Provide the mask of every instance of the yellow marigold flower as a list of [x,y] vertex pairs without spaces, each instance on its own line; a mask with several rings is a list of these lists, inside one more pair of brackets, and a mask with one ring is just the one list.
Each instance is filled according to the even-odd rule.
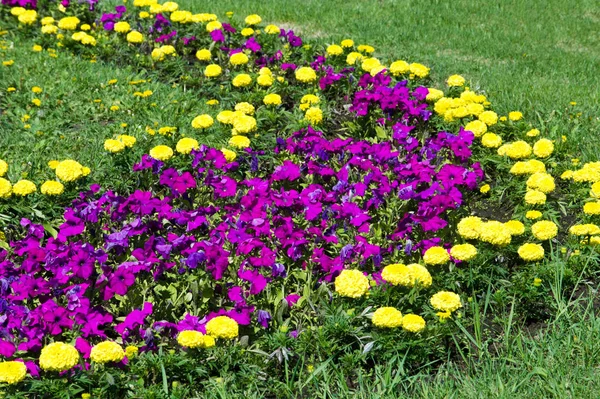
[[173,12],[170,16],[171,21],[181,23],[187,23],[192,22],[193,18],[191,11],[178,10]]
[[18,182],[13,185],[12,189],[14,194],[20,196],[26,196],[33,193],[37,191],[36,185],[32,182],[28,180],[19,180]]
[[317,107],[311,107],[306,111],[304,119],[308,121],[309,123],[313,125],[317,125],[321,123],[323,119],[323,114],[321,109]]
[[247,134],[251,132],[256,130],[257,126],[256,119],[250,116],[243,114],[237,115],[235,113],[232,119],[233,125],[232,134],[234,135]]
[[399,285],[410,286],[411,282],[409,270],[404,264],[391,264],[383,268],[381,276],[383,280],[393,285]]
[[447,250],[442,247],[438,246],[433,246],[426,250],[423,256],[424,262],[429,265],[441,265],[446,263],[450,261],[450,256]]
[[554,179],[551,175],[546,173],[539,172],[531,175],[527,181],[527,186],[529,189],[538,190],[546,194],[554,191],[555,187],[555,183]]
[[246,137],[241,135],[237,135],[232,137],[229,141],[229,145],[230,145],[235,148],[246,148],[250,147],[250,140]]
[[77,350],[74,346],[60,342],[54,342],[44,347],[41,352],[39,359],[39,365],[43,370],[52,371],[57,371],[59,372],[68,370],[78,364],[79,360],[79,354]]
[[429,272],[426,267],[417,263],[412,263],[405,266],[408,270],[408,274],[410,278],[410,282],[409,287],[413,287],[417,284],[421,284],[424,287],[429,287],[433,281]]
[[4,178],[0,178],[0,198],[7,198],[11,196],[12,192],[12,184],[8,180]]
[[437,312],[436,314],[441,322],[444,323],[447,319],[451,318],[452,314],[450,311],[446,311],[444,312]]
[[43,26],[48,25],[50,25],[54,23],[55,21],[53,17],[45,17],[41,19],[41,23]]
[[387,69],[384,65],[380,65],[371,69],[370,72],[371,76],[375,76],[383,71],[386,71]]
[[450,251],[450,255],[454,258],[461,261],[469,261],[473,259],[477,255],[478,251],[477,251],[476,247],[470,244],[466,243],[467,244],[461,244],[453,246]]
[[476,137],[480,137],[485,133],[487,132],[487,125],[483,122],[479,120],[474,120],[465,125],[464,129],[472,132],[475,136]]
[[528,131],[527,130],[526,135],[529,137],[536,137],[540,135],[540,131],[537,129],[532,129]]
[[136,142],[137,141],[135,137],[128,135],[119,135],[118,137],[117,135],[117,140],[122,141],[125,146],[126,147],[130,148],[133,147]]
[[381,65],[380,61],[376,58],[366,58],[362,60],[361,68],[365,71],[370,73],[373,69],[380,67]]
[[373,53],[375,50],[373,46],[362,44],[357,47],[357,49],[358,51],[366,53]]
[[342,43],[340,43],[343,48],[349,48],[354,46],[354,41],[351,39],[345,39],[340,42]]
[[402,326],[403,317],[400,311],[393,307],[383,307],[376,310],[373,314],[372,318],[372,322],[376,327],[383,328],[396,328]]
[[479,113],[478,119],[483,122],[488,126],[491,126],[497,123],[498,119],[498,115],[493,111],[485,111],[480,114]]
[[210,106],[214,105],[218,105],[219,103],[219,101],[215,99],[211,99],[207,101],[206,100],[206,104]]
[[469,115],[475,116],[479,116],[480,114],[484,112],[485,109],[483,105],[475,103],[469,103],[471,104],[467,104],[466,108]]
[[231,64],[235,66],[247,64],[249,60],[248,56],[244,53],[243,52],[239,52],[230,56],[229,60]]
[[445,312],[452,312],[462,307],[462,304],[459,295],[455,293],[447,291],[440,291],[432,296],[430,299],[430,303],[434,309]]
[[497,246],[502,246],[510,244],[511,240],[511,233],[508,227],[506,227],[503,223],[496,221],[489,221],[482,224],[480,230],[480,240]]
[[542,220],[536,223],[531,226],[531,232],[536,239],[543,241],[549,240],[555,237],[558,233],[558,227],[555,223],[548,220]]
[[569,229],[569,233],[572,235],[581,236],[596,235],[600,234],[600,227],[594,224],[585,224],[581,225],[574,225]]
[[58,28],[59,28],[63,30],[75,30],[81,21],[76,17],[72,16],[73,17],[66,17],[59,20],[58,24]]
[[166,161],[173,157],[173,150],[169,147],[165,145],[159,145],[151,149],[149,155],[153,158],[162,161]]
[[265,74],[260,74],[257,78],[257,84],[264,87],[269,87],[274,83],[273,78],[271,75]]
[[222,148],[221,151],[228,162],[232,162],[236,159],[237,155],[235,152],[225,148]]
[[211,116],[207,114],[203,114],[198,116],[193,119],[192,124],[191,124],[193,128],[198,129],[205,129],[210,127],[214,124],[214,120]]
[[8,87],[7,90],[7,92],[15,92],[16,90],[16,88],[14,87]]
[[25,379],[27,372],[27,368],[23,362],[17,361],[5,361],[0,363],[0,383],[10,384],[8,385],[16,384]]
[[25,12],[21,13],[18,17],[18,21],[23,24],[27,25],[31,25],[36,22],[37,18],[37,12],[34,10],[26,10]]
[[538,160],[529,160],[527,161],[519,161],[514,164],[511,168],[510,173],[516,175],[531,174],[540,172],[545,174],[546,170],[544,163]]
[[554,146],[552,141],[547,139],[540,139],[534,144],[533,148],[533,152],[536,157],[541,158],[546,158],[550,156],[553,152],[554,150]]
[[215,338],[232,339],[237,337],[239,333],[239,327],[237,322],[231,318],[227,316],[217,316],[209,321],[206,325],[206,333],[211,336]]
[[411,74],[415,75],[416,77],[423,78],[427,77],[429,74],[430,69],[424,65],[417,63],[413,63],[409,65]]
[[460,236],[466,239],[478,239],[480,234],[480,230],[483,224],[481,218],[475,216],[472,216],[461,219],[457,226],[457,230]]
[[523,118],[523,114],[521,112],[517,111],[511,111],[513,112],[509,112],[508,117],[511,121],[517,121],[522,119]]
[[252,82],[252,79],[250,75],[246,74],[237,74],[232,81],[233,86],[238,87],[245,87],[249,86]]
[[353,270],[345,269],[335,278],[335,289],[338,294],[345,297],[358,298],[366,294],[369,288],[369,282],[367,277],[359,270]]
[[61,162],[56,166],[56,177],[63,181],[70,182],[74,181],[80,178],[83,174],[83,166],[79,162],[68,159]]
[[265,32],[266,33],[272,35],[277,35],[281,32],[280,28],[275,25],[269,24],[271,25],[267,25],[264,30]]
[[402,328],[406,331],[410,332],[415,333],[419,332],[425,329],[426,325],[425,320],[421,316],[413,314],[405,314],[402,319]]
[[139,349],[138,347],[133,345],[130,345],[125,348],[125,354],[129,360],[130,359],[131,359],[137,355],[139,351]]
[[129,43],[142,43],[144,39],[143,34],[135,30],[128,33],[126,39]]
[[212,55],[209,49],[201,49],[196,52],[196,58],[201,61],[210,61],[212,56]]
[[243,29],[240,32],[242,36],[247,37],[253,35],[255,33],[254,29],[248,27]]
[[212,32],[214,30],[220,29],[222,28],[222,24],[218,21],[210,21],[206,26],[207,33],[208,32]]
[[296,79],[301,82],[307,83],[315,81],[317,77],[315,70],[310,67],[301,67],[297,69],[296,68],[295,75]]
[[53,25],[44,25],[46,26],[42,26],[41,31],[44,34],[56,34],[58,30],[57,26]]
[[42,194],[51,196],[55,195],[59,195],[63,193],[64,191],[64,185],[61,183],[57,181],[47,181],[42,184],[40,190]]
[[600,213],[600,202],[596,201],[597,202],[588,202],[584,205],[583,210],[585,214],[590,215],[599,215]]
[[178,3],[170,1],[168,2],[166,2],[162,5],[163,11],[170,12],[172,13],[179,9],[179,7]]
[[518,254],[523,260],[531,262],[532,261],[538,261],[544,259],[544,250],[542,246],[538,244],[531,243],[527,243],[520,246],[518,250]]
[[520,159],[525,158],[531,155],[532,151],[532,147],[528,143],[524,141],[515,141],[517,142],[508,143],[501,146],[497,151],[498,155],[505,156],[505,155],[512,159]]
[[215,64],[211,64],[205,67],[204,74],[207,77],[217,77],[221,74],[222,70],[222,69],[219,65]]
[[[433,88],[428,88],[428,93],[426,97],[426,100],[430,102],[434,102],[438,100],[444,96],[444,91]],[[390,65],[390,72],[392,71],[391,68],[392,68]]]
[[234,109],[243,113],[244,114],[249,115],[253,115],[255,111],[255,109],[253,105],[247,102],[241,102],[236,104]]
[[183,347],[196,348],[201,348],[205,347],[205,341],[206,335],[205,335],[198,331],[190,330],[185,330],[180,332],[177,338],[177,342]]
[[199,145],[198,141],[192,138],[183,138],[178,141],[178,142],[176,146],[176,151],[182,154],[189,154],[194,149],[198,149]]
[[109,152],[114,153],[118,153],[124,150],[125,149],[125,145],[122,141],[113,139],[107,139],[104,143],[104,149]]
[[263,98],[263,103],[266,105],[280,105],[282,102],[281,96],[277,94],[272,93],[267,95]]
[[347,55],[346,62],[349,65],[354,65],[357,61],[361,61],[365,58],[364,57],[361,53],[357,52],[351,52]]
[[503,224],[509,229],[511,236],[517,236],[522,235],[525,231],[525,227],[523,223],[519,221],[515,220],[511,220]]
[[326,50],[327,54],[331,56],[335,56],[343,54],[344,51],[342,47],[336,44],[331,44],[333,45],[329,45]]
[[568,180],[572,178],[574,172],[571,170],[567,170],[563,172],[560,177],[563,180]]
[[491,188],[489,184],[484,184],[486,185],[481,186],[479,192],[480,190],[480,193],[484,194],[488,193],[491,189]]
[[2,160],[0,160],[0,177],[4,176],[7,173],[8,169],[8,165],[6,161]]
[[533,210],[526,212],[526,218],[531,220],[535,220],[540,218],[542,217],[542,213],[539,211]]
[[528,190],[525,195],[525,202],[530,205],[541,205],[545,204],[547,199],[546,194],[540,191],[536,190]]
[[218,121],[224,124],[232,124],[235,116],[234,112],[230,110],[224,110],[219,113],[216,118],[217,120]]
[[6,61],[3,61],[3,66],[12,66],[14,64],[14,60],[10,60]]
[[310,108],[311,105],[315,105],[320,103],[320,99],[318,96],[311,94],[306,94],[301,98],[300,103],[301,103],[299,108],[303,111],[304,111],[309,108]]
[[118,362],[122,361],[125,356],[125,352],[121,346],[115,342],[111,341],[105,341],[93,346],[90,353],[90,358],[93,362],[102,364],[107,363],[114,362]]
[[447,80],[447,85],[450,87],[459,87],[463,86],[466,80],[463,76],[454,74],[456,75],[451,75]]
[[255,14],[250,14],[252,15],[248,15],[245,19],[245,23],[248,25],[257,25],[261,23],[262,22],[262,18],[259,15]]
[[500,136],[496,134],[492,133],[485,133],[482,137],[481,141],[483,146],[489,148],[495,148],[499,147],[502,143],[502,140]]

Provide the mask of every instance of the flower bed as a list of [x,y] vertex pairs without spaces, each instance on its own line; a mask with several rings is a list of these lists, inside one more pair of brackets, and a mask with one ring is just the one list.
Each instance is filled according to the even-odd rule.
[[[200,363],[206,352],[249,344],[266,345],[275,336],[289,346],[313,335],[310,324],[321,319],[327,306],[341,306],[337,322],[369,336],[349,346],[363,353],[410,351],[413,367],[440,358],[439,350],[478,311],[478,304],[464,300],[507,289],[533,314],[544,304],[542,284],[547,260],[576,264],[579,250],[593,258],[600,231],[593,219],[599,214],[600,172],[596,162],[569,171],[560,155],[561,141],[545,138],[517,112],[497,116],[485,95],[468,89],[462,76],[449,76],[445,91],[427,86],[429,70],[425,65],[397,60],[387,64],[372,56],[374,48],[347,40],[323,48],[305,44],[300,37],[251,15],[242,24],[219,22],[215,15],[180,11],[177,4],[135,0],[132,7],[119,6],[111,13],[97,14],[94,2],[81,6],[40,2],[39,12],[25,9],[36,5],[7,2],[7,20],[18,25],[43,49],[62,47],[80,56],[110,61],[116,52],[137,68],[152,67],[160,80],[188,85],[203,104],[184,126],[143,127],[143,131],[107,137],[103,144],[112,166],[137,157],[130,179],[136,188],[118,193],[105,181],[82,192],[65,211],[60,226],[54,230],[25,218],[8,230],[0,254],[1,355],[0,382],[15,386],[29,375],[51,381],[60,372],[76,380],[86,375],[88,366],[126,369],[137,355],[171,348]],[[94,178],[93,171],[73,159],[54,163],[56,177],[41,184],[40,191],[47,196],[62,194],[67,184],[73,193]],[[3,178],[12,164],[0,160],[0,201],[35,199],[36,184],[28,180],[12,181]],[[512,190],[505,215],[484,212],[506,190]],[[200,144],[207,131],[228,139],[222,149]],[[557,205],[569,198],[584,214],[557,213]],[[141,101],[154,93],[141,88],[132,95]]]

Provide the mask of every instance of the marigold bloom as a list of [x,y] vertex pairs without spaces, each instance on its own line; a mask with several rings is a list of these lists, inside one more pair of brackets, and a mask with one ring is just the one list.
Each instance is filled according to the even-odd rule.
[[49,371],[57,371],[59,372],[68,370],[78,364],[79,360],[79,354],[77,350],[74,346],[60,342],[55,342],[44,347],[41,352],[39,359],[39,364],[42,369]]
[[229,141],[229,145],[230,145],[235,148],[246,148],[250,147],[250,140],[246,137],[241,135],[237,135],[232,137]]
[[7,198],[11,196],[12,192],[12,186],[11,182],[4,178],[0,178],[0,198]]
[[210,115],[206,114],[202,114],[194,118],[192,122],[192,127],[196,129],[205,129],[210,127],[214,124],[214,120],[213,119]]
[[229,60],[231,64],[235,66],[247,64],[249,60],[248,56],[244,53],[243,52],[239,52],[232,55],[231,55]]
[[248,15],[245,19],[245,23],[248,25],[257,25],[261,23],[262,19],[259,15],[255,14],[250,14],[252,15]]
[[376,326],[380,328],[396,328],[402,326],[403,317],[401,312],[397,309],[393,307],[383,307],[376,310],[373,314],[372,319],[372,323]]
[[424,262],[429,265],[441,265],[446,263],[450,261],[450,256],[447,250],[442,247],[438,246],[433,246],[426,250],[423,256]]
[[509,221],[504,223],[504,224],[509,230],[511,235],[513,236],[517,236],[522,235],[525,231],[525,227],[523,223],[519,221],[515,220],[511,220]]
[[295,75],[296,79],[301,82],[307,83],[315,81],[317,77],[315,70],[310,67],[301,67],[297,69],[296,68]]
[[474,120],[465,125],[464,129],[472,132],[475,136],[476,137],[480,137],[485,133],[487,132],[487,125],[483,122],[479,120]]
[[426,325],[425,320],[421,316],[413,314],[405,314],[402,319],[402,328],[406,331],[410,332],[415,333],[419,332],[425,329]]
[[469,261],[473,259],[477,255],[477,251],[476,247],[472,245],[467,243],[468,244],[461,244],[453,246],[450,251],[450,255],[454,258],[461,261]]
[[554,222],[550,221],[539,221],[532,225],[531,229],[533,236],[539,240],[545,241],[554,238],[558,233],[558,226]]
[[538,261],[544,259],[544,250],[542,246],[538,244],[531,243],[527,243],[520,246],[518,250],[518,253],[521,258],[526,261]]
[[151,149],[149,155],[153,158],[162,161],[166,161],[173,157],[173,150],[169,147],[165,145],[159,145]]
[[458,224],[457,227],[458,234],[462,237],[466,239],[478,239],[480,234],[480,230],[483,223],[480,217],[473,216],[463,218]]
[[409,286],[411,281],[410,277],[409,270],[404,264],[391,264],[383,268],[381,275],[382,279],[389,283],[393,285],[400,285]]
[[2,160],[0,160],[0,177],[4,176],[7,173],[8,169],[8,165],[6,161]]
[[414,286],[418,284],[422,285],[424,287],[429,287],[432,283],[432,279],[431,275],[428,270],[425,266],[418,264],[414,263],[406,266],[410,279],[409,287]]
[[214,338],[212,336],[203,334],[201,332],[192,330],[184,330],[179,333],[177,338],[177,342],[183,347],[196,348],[208,348],[214,346],[215,344]]
[[252,78],[250,75],[246,74],[237,74],[232,81],[232,85],[235,87],[245,87],[249,86],[252,82]]
[[267,95],[263,98],[263,103],[266,105],[279,105],[282,103],[281,96],[277,94],[272,93]]
[[26,196],[33,193],[37,191],[36,185],[32,182],[28,180],[19,180],[18,182],[13,185],[12,189],[14,194],[20,196]]
[[599,215],[600,213],[600,204],[599,200],[594,202],[588,202],[584,205],[583,210],[585,214],[590,215]]
[[227,316],[217,316],[209,321],[206,325],[206,333],[211,336],[215,338],[232,339],[237,337],[239,333],[239,327],[237,322],[231,318]]
[[410,73],[419,78],[424,78],[428,76],[429,74],[430,69],[424,65],[423,65],[419,63],[413,63],[409,65],[410,69]]
[[554,149],[554,145],[552,141],[547,139],[540,139],[534,144],[533,148],[533,152],[536,157],[541,158],[546,158],[548,157],[553,153]]
[[62,194],[64,191],[64,185],[61,183],[57,181],[47,181],[42,184],[40,190],[42,194],[51,196],[58,195]]
[[198,149],[199,145],[198,141],[192,138],[183,138],[178,141],[178,142],[176,146],[176,151],[182,154],[189,154],[194,149]]
[[109,152],[114,153],[118,153],[124,150],[125,149],[125,145],[122,141],[113,139],[107,139],[104,143],[104,149]]
[[445,312],[452,312],[462,307],[462,304],[459,295],[455,293],[447,291],[441,291],[431,296],[430,303],[434,309]]
[[144,38],[143,34],[135,30],[130,32],[129,32],[126,38],[129,43],[142,43],[144,39]]
[[483,111],[478,117],[478,119],[486,124],[486,125],[491,126],[496,124],[498,120],[498,115],[493,111]]
[[196,52],[196,58],[201,61],[210,61],[212,57],[210,50],[206,49],[201,49]]
[[118,362],[122,361],[125,356],[125,352],[121,346],[115,342],[111,341],[105,341],[93,346],[90,353],[90,358],[93,362],[102,364],[107,363],[114,362]]
[[235,152],[225,148],[222,148],[221,151],[225,157],[228,162],[232,162],[236,159],[237,155]]
[[16,384],[25,379],[27,372],[27,368],[23,362],[15,361],[5,361],[0,363],[0,383],[5,383],[11,385]]
[[345,269],[337,276],[334,283],[336,292],[341,296],[353,298],[358,298],[366,294],[369,288],[369,282],[367,277],[363,273],[358,270],[353,270]]
[[452,75],[448,77],[447,81],[447,85],[450,87],[460,87],[464,85],[465,81],[466,81],[464,77],[460,75]]
[[496,221],[489,221],[482,224],[480,229],[480,233],[479,240],[498,246],[502,246],[510,244],[511,240],[511,233],[508,227],[506,227],[503,223]]
[[521,112],[517,111],[511,111],[513,112],[509,112],[508,117],[511,121],[517,121],[523,118],[523,114]]
[[331,56],[335,56],[343,54],[344,51],[342,47],[336,44],[331,44],[333,45],[329,45],[326,50],[326,53]]
[[311,107],[306,111],[304,119],[306,120],[313,125],[317,125],[321,123],[323,119],[323,113],[321,109],[317,107]]

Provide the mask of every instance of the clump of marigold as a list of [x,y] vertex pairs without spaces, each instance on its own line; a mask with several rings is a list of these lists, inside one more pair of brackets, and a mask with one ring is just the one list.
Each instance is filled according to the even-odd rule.
[[301,67],[297,69],[296,68],[295,75],[296,79],[301,82],[305,83],[309,83],[314,81],[318,78],[317,77],[315,70],[310,67]]
[[463,218],[457,225],[457,230],[460,236],[466,239],[478,239],[480,235],[480,231],[482,224],[483,226],[483,222],[480,217],[472,216]]
[[185,330],[180,332],[177,338],[177,342],[183,347],[196,348],[207,348],[215,346],[215,340],[213,336],[202,334],[201,332],[192,330]]
[[539,221],[531,226],[532,235],[539,240],[545,241],[554,238],[558,233],[558,226],[554,222],[550,221]]
[[68,370],[78,364],[79,360],[79,354],[77,350],[74,346],[61,342],[54,342],[44,347],[41,352],[39,359],[39,364],[42,369],[49,371],[57,371],[59,372]]
[[125,356],[125,352],[121,346],[115,342],[111,341],[105,341],[93,346],[90,353],[90,358],[93,362],[102,364],[107,363],[114,362],[118,362],[122,361]]
[[467,244],[459,244],[452,247],[450,251],[450,255],[454,258],[461,261],[469,261],[473,259],[477,254],[477,248],[471,244],[465,243]]
[[192,138],[181,138],[176,145],[176,149],[178,153],[185,154],[190,154],[192,150],[197,149],[199,148],[199,144],[198,141]]
[[173,155],[173,150],[169,147],[165,145],[159,145],[151,149],[149,155],[156,160],[165,161],[169,160]]
[[358,298],[366,294],[369,288],[369,282],[367,277],[359,270],[347,270],[342,271],[336,278],[334,283],[336,292],[340,295],[345,297]]
[[393,307],[383,307],[376,310],[373,314],[372,319],[372,323],[376,326],[380,328],[396,328],[402,326],[403,317],[401,312],[397,309]]
[[515,220],[510,220],[504,223],[504,224],[509,230],[511,235],[513,236],[517,236],[522,235],[525,231],[525,227],[523,223],[519,221]]
[[206,333],[211,336],[215,338],[232,339],[237,337],[239,333],[239,327],[237,322],[231,318],[227,316],[217,316],[209,321],[206,325]]
[[47,181],[42,184],[42,185],[40,189],[41,193],[45,195],[54,196],[62,194],[64,191],[64,185],[61,183],[57,181]]
[[426,250],[423,256],[424,262],[429,265],[441,265],[446,263],[450,261],[450,256],[447,250],[442,247],[438,246],[433,246]]
[[504,246],[510,244],[511,240],[511,233],[508,227],[506,227],[503,223],[496,221],[489,221],[482,224],[480,232],[480,240],[497,246]]
[[72,160],[64,160],[59,163],[56,167],[55,172],[58,179],[65,182],[72,182],[82,177],[84,174],[83,166],[79,162]]
[[430,303],[434,309],[444,312],[452,312],[462,307],[462,304],[459,295],[455,293],[447,291],[440,291],[432,296],[430,299]]
[[15,195],[22,196],[26,196],[31,194],[37,191],[37,189],[36,185],[32,182],[24,179],[19,181],[13,185],[12,190]]
[[21,381],[26,377],[27,372],[27,368],[23,362],[15,361],[7,361],[3,362],[0,362],[0,383],[5,383],[10,385],[19,383]]
[[413,314],[405,314],[402,319],[402,328],[406,331],[414,333],[418,333],[425,329],[426,325],[425,320],[421,316]]
[[382,271],[381,276],[385,281],[393,285],[402,285],[406,286],[410,285],[410,276],[408,268],[403,264],[391,264],[384,267]]
[[518,253],[521,258],[526,261],[538,261],[544,259],[544,250],[542,246],[538,244],[530,243],[525,243],[518,248]]

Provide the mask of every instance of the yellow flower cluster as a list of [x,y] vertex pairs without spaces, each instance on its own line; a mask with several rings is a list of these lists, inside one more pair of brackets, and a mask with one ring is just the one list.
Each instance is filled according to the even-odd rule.
[[93,362],[102,364],[106,363],[115,362],[120,362],[125,356],[125,352],[121,346],[115,342],[111,341],[105,341],[93,346],[90,353],[90,358]]
[[447,291],[440,291],[432,296],[430,299],[430,303],[433,308],[440,311],[445,312],[452,312],[462,307],[462,304],[459,295],[455,293]]
[[16,384],[23,380],[26,376],[27,372],[27,368],[23,362],[15,361],[5,361],[0,363],[0,383],[10,384]]
[[177,342],[183,347],[196,348],[209,348],[215,346],[215,340],[213,336],[209,335],[202,334],[201,332],[192,330],[184,330],[179,333],[177,338]]
[[441,265],[446,263],[450,261],[450,256],[447,250],[442,247],[438,246],[433,246],[426,250],[423,256],[424,262],[429,265]]
[[369,288],[369,282],[366,276],[358,270],[351,270],[345,269],[335,278],[335,289],[338,294],[345,297],[358,298],[366,294]]
[[450,251],[450,255],[454,258],[461,261],[469,261],[473,259],[478,253],[476,247],[470,244],[466,243],[467,244],[459,244],[452,247]]
[[166,161],[172,158],[173,154],[174,154],[172,149],[168,146],[164,145],[160,145],[156,146],[150,150],[149,155],[153,158],[157,160],[164,161]]
[[39,364],[42,369],[50,371],[67,371],[79,363],[79,354],[77,350],[74,346],[60,342],[55,342],[44,347],[41,352],[39,359]]
[[199,147],[199,144],[197,140],[190,138],[187,137],[185,138],[180,139],[176,145],[176,151],[182,154],[190,154],[192,150],[196,149],[196,151]]
[[374,312],[372,316],[372,323],[376,326],[380,328],[394,328],[402,326],[403,317],[401,312],[397,309],[393,307],[381,307]]
[[538,244],[531,243],[527,243],[520,246],[518,250],[518,254],[523,260],[531,262],[532,261],[538,261],[544,259],[544,250],[542,246]]
[[407,265],[401,264],[392,264],[385,267],[384,268],[381,275],[383,279],[393,285],[401,285],[411,287],[417,284],[420,284],[424,287],[429,287],[432,283],[432,277],[426,267],[418,264],[411,264]]
[[237,337],[239,333],[239,327],[237,322],[231,318],[227,316],[217,316],[209,321],[206,325],[206,333],[211,336],[215,338],[232,339]]
[[558,226],[554,222],[550,221],[539,221],[532,225],[531,229],[533,236],[539,240],[543,241],[551,239],[557,236],[558,232]]

